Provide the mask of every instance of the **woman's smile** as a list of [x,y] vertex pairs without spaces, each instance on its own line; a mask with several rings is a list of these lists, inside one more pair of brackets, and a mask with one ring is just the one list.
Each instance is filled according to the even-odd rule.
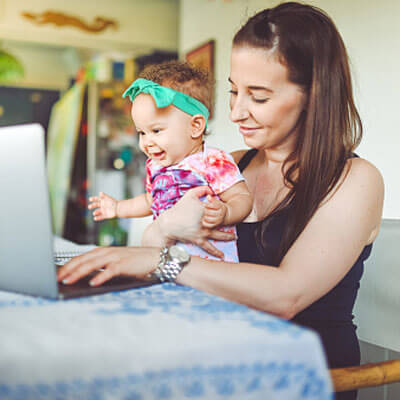
[[254,134],[259,128],[257,127],[251,127],[239,126],[239,130],[242,135],[245,136],[250,136]]

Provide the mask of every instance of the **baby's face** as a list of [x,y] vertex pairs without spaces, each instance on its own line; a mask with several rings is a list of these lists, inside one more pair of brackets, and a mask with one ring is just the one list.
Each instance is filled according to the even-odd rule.
[[189,115],[172,105],[164,108],[157,108],[154,100],[151,95],[141,93],[135,99],[132,104],[131,114],[135,126],[139,136],[139,144],[142,151],[156,162],[164,167],[176,164],[189,155],[199,151],[199,144],[201,150],[201,138],[192,138],[192,116]]

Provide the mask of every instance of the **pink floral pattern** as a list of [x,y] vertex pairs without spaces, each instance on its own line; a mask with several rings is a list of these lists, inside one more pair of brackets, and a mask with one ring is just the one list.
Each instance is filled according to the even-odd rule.
[[[209,186],[216,196],[222,193],[238,182],[244,180],[237,166],[230,155],[219,149],[204,147],[203,152],[196,153],[189,156],[177,164],[167,167],[160,166],[150,159],[147,160],[146,165],[147,176],[146,179],[146,189],[153,197],[152,210],[155,219],[164,211],[171,207],[189,190],[198,186]],[[222,242],[212,241],[214,245],[224,252],[226,261],[238,262],[236,242]],[[186,245],[191,254],[198,255],[207,258],[215,258],[197,247],[193,245]],[[229,232],[236,232],[235,227],[221,227],[221,230]]]

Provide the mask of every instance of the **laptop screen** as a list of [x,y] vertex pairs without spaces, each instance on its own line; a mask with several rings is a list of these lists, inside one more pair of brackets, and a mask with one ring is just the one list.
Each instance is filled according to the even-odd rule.
[[38,124],[30,124],[0,128],[0,186],[1,190],[0,205],[0,289],[8,290],[49,297],[57,297],[56,273],[53,260],[53,239],[51,226],[45,157],[44,136],[43,128]]

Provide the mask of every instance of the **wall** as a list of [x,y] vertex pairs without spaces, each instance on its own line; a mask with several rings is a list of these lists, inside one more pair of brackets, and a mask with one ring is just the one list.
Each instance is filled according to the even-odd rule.
[[[52,44],[102,49],[136,50],[146,50],[154,47],[175,50],[177,41],[178,0],[116,0],[112,1],[106,0],[37,0],[29,2],[25,0],[0,0],[0,37],[9,39]],[[21,16],[21,12],[40,14],[46,11],[54,11],[78,17],[87,23],[92,24],[95,18],[99,16],[118,21],[119,27],[115,30],[111,28],[97,34],[87,33],[69,26],[57,27],[53,24],[36,25]]]
[[[112,0],[70,0],[66,2],[62,0],[37,0],[30,2],[23,0],[0,0],[0,34],[1,46],[20,59],[25,67],[26,76],[23,81],[18,82],[18,86],[64,89],[68,87],[70,78],[75,76],[77,69],[95,54],[106,53],[113,58],[118,57],[124,58],[147,54],[155,50],[176,50],[178,41],[178,0]],[[118,30],[108,29],[98,34],[89,33],[67,26],[57,27],[52,24],[36,25],[21,16],[21,11],[39,14],[49,10],[55,11],[78,17],[89,24],[93,23],[95,17],[100,16],[116,20],[120,26]]]
[[[396,0],[383,0],[379,2],[367,2],[363,0],[312,0],[308,2],[324,9],[335,21],[348,49],[354,77],[356,99],[365,127],[364,139],[358,150],[359,154],[374,163],[381,171],[385,179],[386,195],[384,210],[384,218],[400,218],[400,180],[396,177],[399,166],[398,148],[400,147],[400,137],[399,133],[400,117],[398,95],[400,91],[400,57],[399,48],[400,26],[398,22],[400,15],[400,2]],[[220,146],[230,151],[244,146],[235,126],[228,120],[228,92],[229,60],[231,41],[234,33],[246,19],[257,11],[280,3],[272,0],[233,0],[229,1],[217,0],[181,0],[180,15],[179,49],[182,58],[187,51],[212,38],[216,40],[216,78],[217,82],[215,116],[209,127],[215,133],[209,138],[210,144]]]
[[62,90],[67,89],[70,80],[75,74],[77,69],[75,64],[71,63],[70,58],[71,50],[59,47],[52,46],[43,46],[36,44],[29,44],[18,42],[7,41],[2,43],[2,48],[10,53],[14,56],[23,64],[25,73],[24,78],[10,86],[16,86]]

